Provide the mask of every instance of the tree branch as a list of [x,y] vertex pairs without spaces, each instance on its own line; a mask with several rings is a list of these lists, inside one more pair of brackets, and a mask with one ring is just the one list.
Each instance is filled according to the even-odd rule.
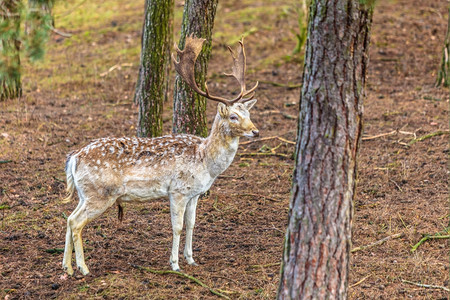
[[430,239],[449,239],[450,237],[450,235],[436,235],[430,236],[432,235],[428,235],[424,237],[421,240],[411,248],[411,252],[412,252],[416,251],[419,246],[426,241]]
[[437,136],[443,135],[445,134],[449,134],[450,132],[450,131],[446,130],[447,131],[437,131],[420,137],[416,139],[411,140],[408,144],[408,146],[410,146],[417,142],[419,142],[432,137]]

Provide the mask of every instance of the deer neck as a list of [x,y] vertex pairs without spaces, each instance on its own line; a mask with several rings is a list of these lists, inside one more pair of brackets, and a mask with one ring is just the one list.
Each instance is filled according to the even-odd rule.
[[233,160],[238,148],[239,142],[239,136],[232,136],[231,133],[219,115],[217,114],[212,127],[210,135],[205,139],[205,157],[211,177],[216,177],[227,169]]

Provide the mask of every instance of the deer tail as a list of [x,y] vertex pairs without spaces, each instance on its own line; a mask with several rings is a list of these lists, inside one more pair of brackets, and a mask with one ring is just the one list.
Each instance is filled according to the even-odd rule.
[[75,190],[74,175],[75,170],[76,166],[76,156],[72,156],[73,152],[68,155],[65,168],[66,176],[67,187],[66,188],[67,196],[62,200],[63,204],[68,202],[73,198]]

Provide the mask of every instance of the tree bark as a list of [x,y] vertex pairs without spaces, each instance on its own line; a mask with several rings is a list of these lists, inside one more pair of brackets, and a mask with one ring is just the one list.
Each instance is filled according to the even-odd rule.
[[441,63],[440,67],[438,71],[438,74],[436,82],[436,86],[440,86],[441,84],[445,87],[446,87],[450,86],[450,61],[449,57],[450,53],[450,7],[449,5],[448,26],[447,31],[445,39],[444,44]]
[[[207,65],[210,57],[211,47],[212,32],[218,0],[185,0],[180,41],[178,45],[179,49],[184,49],[185,41],[185,37],[192,34],[197,37],[201,37],[206,39],[202,52],[197,59],[195,75],[198,86],[203,88],[207,73]],[[187,86],[177,73],[175,81],[173,112],[173,133],[188,133],[203,136],[207,136],[206,107],[206,100],[194,92]]]
[[0,25],[5,31],[0,36],[0,51],[1,55],[0,60],[0,101],[16,98],[22,95],[20,68],[20,26],[21,18],[20,16],[21,4],[19,0],[5,0],[0,10]]
[[311,2],[301,99],[295,167],[289,213],[289,219],[284,248],[278,299],[346,299],[351,241],[351,225],[356,172],[356,159],[361,139],[364,89],[368,63],[368,52],[372,14],[372,7],[357,0],[339,0],[335,1],[317,0]]
[[163,125],[162,119],[163,107],[163,103],[167,100],[168,80],[168,75],[170,63],[170,51],[172,46],[173,26],[173,8],[174,4],[173,0],[146,0],[145,15],[145,19],[142,32],[141,57],[140,67],[136,87],[134,101],[138,104],[139,108],[137,131],[137,135],[141,137],[155,137],[162,135]]

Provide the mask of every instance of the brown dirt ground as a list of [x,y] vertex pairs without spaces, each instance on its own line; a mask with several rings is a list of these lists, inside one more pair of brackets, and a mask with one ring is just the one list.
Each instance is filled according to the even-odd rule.
[[[24,72],[24,98],[0,103],[0,160],[12,160],[0,165],[1,204],[10,207],[0,211],[0,297],[7,299],[32,298],[93,298],[120,299],[217,298],[206,289],[176,275],[158,275],[136,269],[133,264],[160,270],[168,268],[171,234],[168,202],[164,200],[126,207],[124,223],[117,222],[116,209],[111,209],[84,229],[84,238],[87,261],[93,276],[67,278],[61,268],[62,253],[49,250],[64,248],[65,218],[77,204],[60,204],[65,188],[63,171],[66,154],[100,136],[134,136],[138,109],[131,103],[139,60],[139,42],[144,3],[122,5],[116,0],[109,0],[102,4],[69,1],[57,9],[57,24],[67,24],[60,29],[76,34],[70,39],[52,36],[45,62],[32,66],[26,65]],[[449,253],[447,240],[426,241],[414,254],[409,250],[423,235],[442,232],[448,224],[447,158],[449,149],[447,133],[407,146],[414,137],[448,129],[448,90],[433,87],[447,23],[446,3],[428,0],[377,1],[370,53],[371,58],[365,106],[365,138],[399,129],[397,133],[363,141],[359,158],[359,176],[353,223],[353,243],[356,248],[397,233],[404,233],[403,237],[352,254],[349,299],[445,299],[446,291],[405,284],[402,280],[449,287]],[[240,146],[239,154],[262,152],[278,147],[275,151],[289,157],[237,155],[233,164],[214,184],[209,195],[200,201],[194,238],[194,253],[201,266],[193,268],[180,260],[185,272],[233,298],[274,298],[277,289],[284,232],[287,220],[294,145],[275,139]],[[244,32],[249,34],[247,38],[249,81],[262,80],[290,83],[302,82],[298,60],[287,57],[295,46],[292,30],[298,25],[290,1],[221,1],[216,20],[213,54],[210,67],[211,88],[218,92],[228,93],[235,87],[218,75],[223,71],[222,60],[229,60],[224,45]],[[264,137],[278,136],[294,142],[300,91],[262,83],[257,94],[259,101],[251,117]],[[100,12],[108,6],[108,14],[81,19],[82,12],[97,10],[82,5],[95,5]],[[113,70],[105,76],[99,75],[118,63],[132,63],[132,67]],[[165,130],[170,133],[171,103],[166,103]],[[208,104],[208,119],[213,120],[215,104]],[[178,2],[175,28],[179,28],[180,6]]]

